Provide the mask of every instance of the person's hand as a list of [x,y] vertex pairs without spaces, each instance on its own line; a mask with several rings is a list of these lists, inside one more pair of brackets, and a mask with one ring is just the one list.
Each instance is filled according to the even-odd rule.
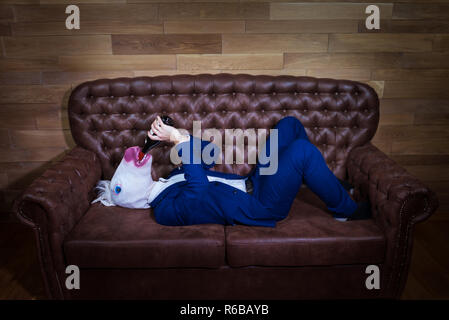
[[151,125],[151,129],[153,133],[153,136],[149,130],[147,135],[153,140],[165,141],[169,141],[177,144],[184,141],[186,141],[190,138],[181,134],[175,127],[164,124],[161,118],[158,115]]
[[162,120],[158,115],[151,125],[151,129],[152,133],[148,130],[148,135],[152,140],[167,141],[171,141],[170,137],[178,135],[177,134],[177,129],[171,126],[164,124]]

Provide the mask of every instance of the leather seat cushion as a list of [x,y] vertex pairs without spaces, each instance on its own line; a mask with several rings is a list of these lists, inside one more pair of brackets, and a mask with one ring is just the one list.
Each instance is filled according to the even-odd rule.
[[385,251],[385,239],[383,234],[375,223],[373,219],[357,221],[349,221],[343,222],[335,220],[326,210],[324,203],[308,188],[301,188],[289,214],[285,219],[278,222],[276,228],[252,227],[238,225],[225,227],[226,239],[226,252],[229,265],[234,266],[313,266],[347,264],[375,264],[383,262]]
[[65,256],[68,264],[74,264],[81,268],[137,268],[182,267],[215,267],[224,265],[225,259],[225,248],[224,227],[220,225],[209,224],[175,227],[159,225],[155,220],[151,210],[136,210],[118,207],[106,207],[94,203],[70,233],[64,243]]

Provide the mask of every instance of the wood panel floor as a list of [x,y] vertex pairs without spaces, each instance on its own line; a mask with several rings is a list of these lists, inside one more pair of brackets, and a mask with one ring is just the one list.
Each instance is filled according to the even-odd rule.
[[[449,231],[449,224],[448,213],[437,211],[430,219],[418,225],[415,230],[413,251],[410,269],[406,286],[401,299],[427,299],[449,299]],[[0,299],[46,299],[38,263],[33,232],[27,227],[10,219],[0,223]]]

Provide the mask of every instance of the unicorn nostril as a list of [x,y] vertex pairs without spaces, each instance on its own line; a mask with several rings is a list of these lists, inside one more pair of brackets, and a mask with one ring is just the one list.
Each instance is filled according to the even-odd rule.
[[137,160],[140,161],[145,157],[145,154],[141,151],[140,150],[137,156]]

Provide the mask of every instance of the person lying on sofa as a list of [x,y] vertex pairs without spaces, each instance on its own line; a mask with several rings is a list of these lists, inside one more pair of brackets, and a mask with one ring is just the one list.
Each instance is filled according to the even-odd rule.
[[[309,140],[303,126],[299,120],[293,117],[286,117],[280,120],[275,127],[278,131],[278,168],[275,174],[269,175],[260,174],[261,168],[268,165],[257,162],[255,169],[250,174],[243,176],[208,170],[214,163],[206,164],[201,157],[202,152],[211,142],[202,140],[191,135],[182,135],[177,128],[164,124],[158,116],[151,126],[153,134],[150,139],[173,142],[183,165],[174,169],[166,179],[162,178],[154,182],[151,176],[152,157],[148,153],[143,160],[139,161],[139,147],[128,148],[111,181],[103,180],[98,183],[99,195],[93,202],[100,202],[108,206],[119,206],[131,208],[153,208],[156,221],[160,224],[174,226],[211,223],[226,225],[242,224],[256,226],[275,227],[276,222],[286,218],[302,183],[306,183],[309,188],[319,196],[336,219],[349,220],[370,219],[370,204],[366,201],[355,203],[342,183],[327,166],[321,153]],[[265,152],[270,153],[270,139],[266,139]],[[211,157],[217,149],[212,148]],[[195,138],[200,140],[194,143]]]

